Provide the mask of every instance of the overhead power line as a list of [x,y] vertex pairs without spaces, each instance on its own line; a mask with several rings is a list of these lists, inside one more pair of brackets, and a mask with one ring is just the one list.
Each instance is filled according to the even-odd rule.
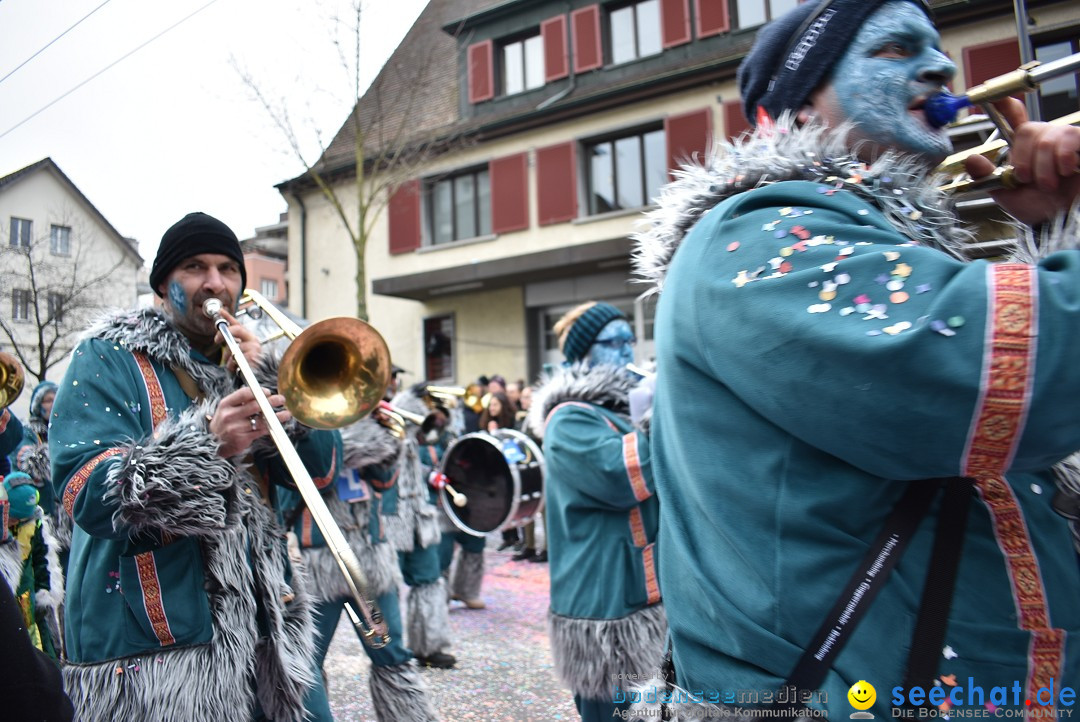
[[105,0],[103,2],[83,17],[29,57],[0,79],[0,84],[43,52],[69,32],[95,13],[102,7],[112,0]]
[[0,134],[1,139],[8,134],[46,110],[132,55],[204,10],[218,0],[208,0],[210,1],[176,22],[100,70],[23,119]]

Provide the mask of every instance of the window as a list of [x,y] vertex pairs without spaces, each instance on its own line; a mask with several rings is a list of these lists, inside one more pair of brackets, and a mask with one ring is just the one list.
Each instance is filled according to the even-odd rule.
[[9,242],[10,246],[17,247],[29,248],[31,244],[32,230],[32,221],[11,216]]
[[51,292],[47,296],[48,310],[48,319],[56,323],[62,322],[64,314],[64,297],[61,293]]
[[491,234],[491,210],[489,173],[486,166],[481,169],[476,169],[440,179],[429,185],[430,235],[432,244],[437,245],[463,239]]
[[425,378],[432,380],[449,379],[453,378],[454,372],[453,342],[454,336],[454,319],[452,315],[441,316],[428,318],[423,321],[425,372]]
[[544,49],[541,35],[537,33],[528,37],[504,44],[502,48],[502,65],[501,70],[502,92],[505,96],[544,86]]
[[71,228],[66,226],[61,226],[53,224],[50,230],[50,251],[53,255],[70,256],[70,240]]
[[660,53],[662,49],[660,10],[659,0],[644,0],[610,11],[609,16],[609,33],[612,64],[624,63],[639,58]]
[[26,321],[30,318],[29,312],[30,304],[30,291],[26,289],[14,289],[12,292],[12,319]]
[[278,300],[278,282],[274,279],[262,279],[260,282],[260,293],[269,300],[274,301]]
[[799,0],[735,0],[734,5],[735,15],[733,22],[733,27],[744,28],[754,27],[763,24],[788,12],[799,4]]
[[620,137],[598,141],[586,145],[586,156],[588,160],[588,199],[590,215],[621,209],[642,207],[658,195],[660,187],[667,182],[665,134],[661,128],[642,131]]
[[[1074,72],[1042,82],[1039,87],[1040,111],[1043,120],[1051,120],[1076,111],[1080,109],[1080,96],[1078,96],[1078,86],[1080,79]],[[1038,44],[1034,49],[1036,59],[1044,63],[1058,59],[1080,51],[1080,40],[1074,38]]]

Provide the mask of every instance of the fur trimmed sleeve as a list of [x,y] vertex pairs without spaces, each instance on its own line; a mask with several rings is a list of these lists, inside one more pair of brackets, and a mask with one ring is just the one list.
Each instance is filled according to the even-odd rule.
[[212,403],[204,402],[190,407],[174,419],[168,419],[160,425],[152,438],[130,443],[119,462],[110,468],[105,501],[119,505],[112,515],[114,529],[119,533],[157,532],[173,536],[208,536],[236,523],[237,470],[229,461],[218,456],[219,440],[209,432],[204,418],[212,409]]

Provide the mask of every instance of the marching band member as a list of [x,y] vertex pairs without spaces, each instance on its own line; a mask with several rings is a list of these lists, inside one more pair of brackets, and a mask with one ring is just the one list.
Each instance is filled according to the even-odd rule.
[[647,432],[631,423],[628,395],[638,382],[624,367],[633,360],[634,335],[623,313],[607,303],[587,302],[568,312],[555,326],[566,361],[565,368],[544,379],[535,394],[529,422],[542,438],[546,465],[545,502],[551,583],[549,629],[556,671],[573,692],[576,706],[584,722],[606,721],[629,707],[615,698],[617,679],[643,678],[659,666],[667,628],[654,563],[659,508],[654,492]]
[[[983,688],[1019,685],[1019,710],[1042,689],[1080,678],[1080,572],[1067,521],[1055,507],[1077,518],[1077,506],[1053,468],[1080,447],[1080,421],[1072,392],[1080,392],[1078,211],[1080,130],[1027,121],[1020,102],[998,103],[1016,131],[1010,158],[1024,187],[993,193],[998,203],[1015,216],[1022,239],[1040,231],[1037,262],[965,261],[964,244],[973,239],[928,171],[951,150],[948,134],[927,124],[922,105],[951,80],[957,68],[942,50],[927,4],[913,0],[821,0],[801,4],[760,31],[738,74],[744,109],[757,131],[717,150],[700,166],[687,166],[664,191],[635,252],[639,272],[660,294],[655,329],[658,368],[651,445],[661,512],[660,579],[671,629],[675,682],[685,690],[811,690],[801,702],[847,715],[849,690],[861,679],[879,687],[869,715],[888,716],[944,680],[974,680]],[[918,623],[923,588],[937,593],[945,582],[954,587],[953,598]],[[966,165],[975,177],[990,172],[985,158],[971,158]],[[902,685],[901,703],[881,688]],[[927,581],[950,560],[945,580]]]
[[[254,442],[268,433],[251,388],[237,388],[234,365],[213,323],[202,311],[203,300],[217,298],[245,357],[255,363],[261,352],[259,341],[230,315],[247,280],[242,253],[234,232],[207,214],[191,213],[164,233],[149,277],[163,307],[112,313],[95,324],[76,347],[56,398],[49,440],[55,490],[75,522],[67,571],[65,684],[80,720],[303,719],[307,690],[322,683],[314,664],[314,630],[303,578],[289,565],[272,487],[261,485],[245,461]],[[328,474],[333,436],[311,434],[296,443],[314,478]],[[280,409],[285,399],[268,393],[270,404]],[[284,409],[276,417],[284,423],[292,416]]]
[[[448,650],[451,643],[446,590],[441,574],[439,553],[441,537],[438,510],[433,503],[428,483],[429,475],[421,463],[416,436],[411,429],[405,435],[399,455],[393,462],[367,466],[362,473],[379,495],[380,528],[385,530],[385,537],[397,552],[404,580],[409,589],[406,601],[406,641],[419,663],[428,667],[452,668],[457,660]],[[397,393],[391,401],[392,406],[423,417],[429,410],[418,394],[408,390]]]

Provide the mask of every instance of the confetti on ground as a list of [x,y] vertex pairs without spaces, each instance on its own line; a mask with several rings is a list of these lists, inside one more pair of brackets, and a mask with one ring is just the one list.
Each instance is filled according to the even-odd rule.
[[[570,692],[562,686],[555,675],[546,628],[546,617],[549,600],[548,564],[511,560],[512,551],[496,552],[490,543],[485,555],[487,566],[481,595],[488,607],[483,610],[469,610],[456,601],[450,609],[453,642],[449,651],[459,659],[454,670],[423,668],[422,673],[435,707],[443,721],[496,722],[544,722],[579,719]],[[369,660],[344,614],[328,653],[324,667],[329,683],[331,709],[337,722],[375,721],[368,680]]]

